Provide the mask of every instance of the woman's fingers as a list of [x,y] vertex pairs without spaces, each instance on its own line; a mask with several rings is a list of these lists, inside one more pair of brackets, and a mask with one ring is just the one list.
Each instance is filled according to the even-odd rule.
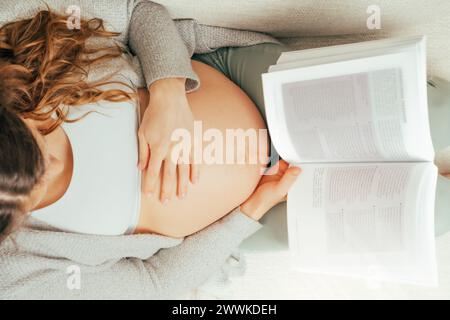
[[139,152],[138,156],[139,156],[138,162],[138,166],[140,170],[144,170],[147,165],[149,157],[150,152],[148,144],[144,136],[140,134],[138,136]]
[[266,171],[265,175],[282,175],[286,171],[289,166],[289,165],[286,161],[282,160],[279,160],[276,164],[272,166]]
[[144,182],[143,191],[147,196],[151,196],[157,188],[157,183],[159,179],[163,158],[158,150],[150,150],[150,158],[147,167]]
[[277,163],[266,170],[265,175],[272,176],[270,175],[274,175],[278,173],[280,169],[279,168],[279,162],[277,162]]
[[[166,203],[175,196],[182,198],[186,195],[188,188],[189,180],[194,182],[198,181],[198,166],[183,162],[181,158],[179,160],[177,165],[172,159],[170,152],[168,156],[164,157],[164,152],[157,148],[150,148],[150,158],[146,167],[145,175],[143,185],[143,192],[149,196],[154,195],[158,188],[159,183],[161,186],[159,197],[161,202]],[[145,151],[143,147],[141,152],[145,155]]]
[[178,180],[177,193],[179,198],[184,198],[186,195],[188,189],[188,185],[190,177],[190,166],[191,165],[180,162],[179,163],[177,167],[178,171]]
[[175,194],[177,182],[177,166],[169,157],[164,160],[163,167],[163,173],[161,186],[161,190],[160,199],[163,204],[166,204]]
[[289,167],[289,163],[282,159],[279,162],[279,169],[282,173],[286,173],[285,172]]
[[199,165],[194,162],[194,158],[193,151],[191,151],[190,160],[190,179],[193,184],[196,184],[199,180],[200,171],[199,170]]
[[289,190],[296,180],[298,176],[301,172],[301,169],[298,167],[289,167],[285,172],[279,181],[277,182],[276,187],[277,193],[282,197],[280,201],[286,196]]

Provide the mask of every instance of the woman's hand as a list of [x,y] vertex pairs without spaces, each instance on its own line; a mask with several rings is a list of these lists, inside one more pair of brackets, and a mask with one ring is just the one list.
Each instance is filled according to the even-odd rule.
[[254,220],[258,220],[268,211],[274,206],[279,203],[286,200],[288,191],[296,180],[301,171],[300,167],[289,167],[289,164],[285,160],[280,160],[278,166],[276,165],[272,167],[268,170],[267,174],[262,177],[254,193],[242,204],[240,208],[242,212]]
[[153,195],[158,188],[160,172],[162,177],[160,196],[161,202],[166,203],[176,194],[181,198],[186,194],[189,180],[193,183],[197,182],[199,176],[198,167],[192,162],[192,150],[189,156],[189,163],[178,161],[172,161],[171,155],[174,144],[171,140],[172,133],[177,129],[187,129],[193,135],[194,118],[186,97],[185,88],[185,78],[170,78],[156,81],[149,87],[150,97],[149,104],[145,112],[138,132],[139,144],[139,168],[145,172],[142,190],[148,196]]

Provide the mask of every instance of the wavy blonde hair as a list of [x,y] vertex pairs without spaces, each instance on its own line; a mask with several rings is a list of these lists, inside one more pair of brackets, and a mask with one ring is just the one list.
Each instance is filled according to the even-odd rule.
[[[103,20],[97,18],[89,20],[80,20],[80,29],[69,29],[67,25],[67,16],[59,15],[49,10],[39,11],[33,18],[8,23],[0,28],[0,99],[2,106],[15,113],[27,118],[38,120],[48,120],[52,115],[56,115],[56,119],[44,133],[49,133],[63,122],[73,122],[67,119],[67,111],[63,110],[62,106],[76,106],[103,100],[115,102],[128,100],[135,97],[133,90],[129,85],[116,81],[87,82],[88,70],[93,66],[106,60],[119,57],[125,52],[118,44],[91,49],[85,44],[90,37],[105,38],[112,38],[120,34],[105,30]],[[132,90],[102,90],[101,87],[113,83],[119,83]]]

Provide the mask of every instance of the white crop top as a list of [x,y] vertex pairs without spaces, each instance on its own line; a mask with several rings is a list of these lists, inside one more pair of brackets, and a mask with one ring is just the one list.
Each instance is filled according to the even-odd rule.
[[35,211],[31,213],[33,217],[59,229],[70,232],[101,235],[118,235],[129,234],[134,231],[139,217],[140,207],[140,172],[137,167],[138,155],[138,148],[137,131],[139,123],[139,113],[138,102],[134,101],[112,103],[106,101],[69,108],[69,119],[75,119],[90,111],[94,111],[77,122],[61,124],[63,129],[67,135],[71,144],[73,153],[73,175],[69,186],[65,194],[57,201],[51,205]]

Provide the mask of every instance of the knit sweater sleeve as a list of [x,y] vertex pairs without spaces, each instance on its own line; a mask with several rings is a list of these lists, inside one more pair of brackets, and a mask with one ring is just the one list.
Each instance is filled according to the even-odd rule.
[[172,77],[179,77],[186,78],[186,91],[189,92],[199,88],[199,80],[191,65],[191,56],[188,51],[182,38],[168,12],[162,5],[146,0],[137,0],[131,9],[132,11],[130,21],[128,38],[131,51],[138,56],[146,82],[147,86],[160,79]]
[[[199,232],[187,237],[178,245],[160,250],[148,259],[128,258],[113,259],[105,261],[99,265],[82,265],[67,259],[47,257],[43,253],[20,252],[3,254],[0,260],[0,269],[4,269],[0,278],[0,299],[159,299],[176,298],[203,284],[209,277],[218,272],[226,260],[243,240],[259,229],[262,225],[236,209],[225,217]],[[72,281],[70,272],[74,266],[79,269],[79,283]],[[28,267],[19,272],[17,268],[24,264]],[[10,272],[21,273],[17,277]],[[26,274],[21,271],[28,270]]]
[[195,19],[180,19],[172,20],[168,12],[162,5],[146,0],[137,0],[132,9],[128,36],[130,49],[139,58],[145,79],[148,86],[158,79],[173,77],[186,77],[186,91],[190,92],[199,88],[200,84],[199,79],[192,68],[190,59],[194,53],[209,53],[220,47],[233,46],[247,46],[264,42],[279,43],[277,39],[262,33],[199,24]]
[[[186,238],[181,245],[166,250],[162,250],[147,261],[146,265],[148,272],[152,272],[155,280],[149,293],[150,298],[167,298],[186,293],[202,284],[212,275],[217,273],[230,255],[240,244],[242,241],[262,227],[260,223],[250,218],[237,209],[230,214],[217,222],[213,224],[203,231]],[[154,287],[157,282],[158,286]]]
[[248,46],[263,43],[276,43],[280,44],[281,42],[275,38],[267,34],[259,32],[220,27],[221,26],[212,26],[198,23],[195,19],[176,19],[174,21],[177,29],[188,50],[189,56],[191,56],[195,53],[199,54],[211,52],[222,47],[233,47]]

